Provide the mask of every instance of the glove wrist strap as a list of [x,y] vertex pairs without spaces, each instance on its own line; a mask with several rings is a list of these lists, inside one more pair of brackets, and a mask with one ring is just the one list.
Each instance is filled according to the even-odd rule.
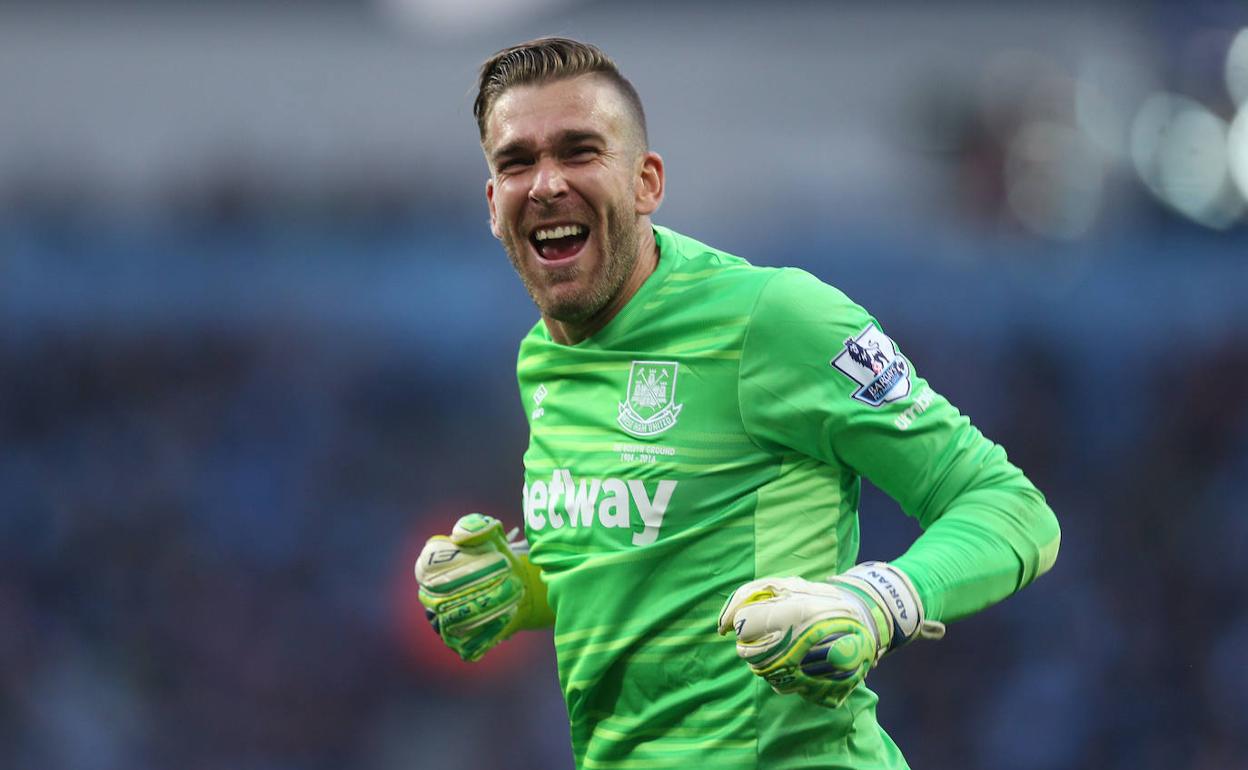
[[943,637],[945,630],[944,624],[926,619],[921,601],[912,582],[902,571],[885,562],[864,562],[839,575],[830,577],[829,582],[847,585],[873,598],[891,619],[892,633],[887,652],[897,649],[915,638],[939,639]]

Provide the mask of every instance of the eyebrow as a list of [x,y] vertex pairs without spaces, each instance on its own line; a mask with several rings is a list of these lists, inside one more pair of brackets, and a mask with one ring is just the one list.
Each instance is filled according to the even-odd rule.
[[[581,130],[574,129],[561,132],[554,141],[557,146],[564,146],[588,141],[606,144],[606,138],[601,134],[591,130]],[[499,159],[522,154],[531,150],[533,142],[521,139],[517,139],[503,145],[491,153],[492,158]]]

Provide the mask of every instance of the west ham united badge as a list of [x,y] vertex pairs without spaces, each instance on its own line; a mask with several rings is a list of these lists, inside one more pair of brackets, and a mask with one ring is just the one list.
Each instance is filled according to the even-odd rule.
[[911,390],[910,367],[891,339],[873,325],[869,325],[857,336],[844,339],[844,350],[829,363],[859,385],[854,398],[873,407],[904,398]]
[[676,382],[678,362],[646,361],[633,361],[627,386],[626,399],[618,404],[617,422],[626,432],[639,437],[651,437],[674,427],[683,404],[675,404]]

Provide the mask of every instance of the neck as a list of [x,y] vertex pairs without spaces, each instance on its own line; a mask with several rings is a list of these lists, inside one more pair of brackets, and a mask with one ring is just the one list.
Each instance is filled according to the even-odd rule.
[[623,309],[657,267],[659,257],[657,245],[650,222],[646,218],[642,223],[642,231],[639,238],[639,252],[632,270],[619,291],[601,310],[583,321],[575,322],[565,322],[542,316],[554,342],[567,345],[575,345],[601,330]]

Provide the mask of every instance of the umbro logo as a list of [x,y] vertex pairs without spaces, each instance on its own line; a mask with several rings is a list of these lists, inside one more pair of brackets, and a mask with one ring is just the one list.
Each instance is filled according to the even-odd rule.
[[430,552],[428,560],[428,565],[443,564],[448,563],[458,556],[461,552],[458,548],[443,550],[435,550]]
[[544,409],[541,405],[548,394],[548,390],[544,384],[539,384],[532,397],[535,407],[532,411],[531,416],[532,421],[541,418],[544,414]]

